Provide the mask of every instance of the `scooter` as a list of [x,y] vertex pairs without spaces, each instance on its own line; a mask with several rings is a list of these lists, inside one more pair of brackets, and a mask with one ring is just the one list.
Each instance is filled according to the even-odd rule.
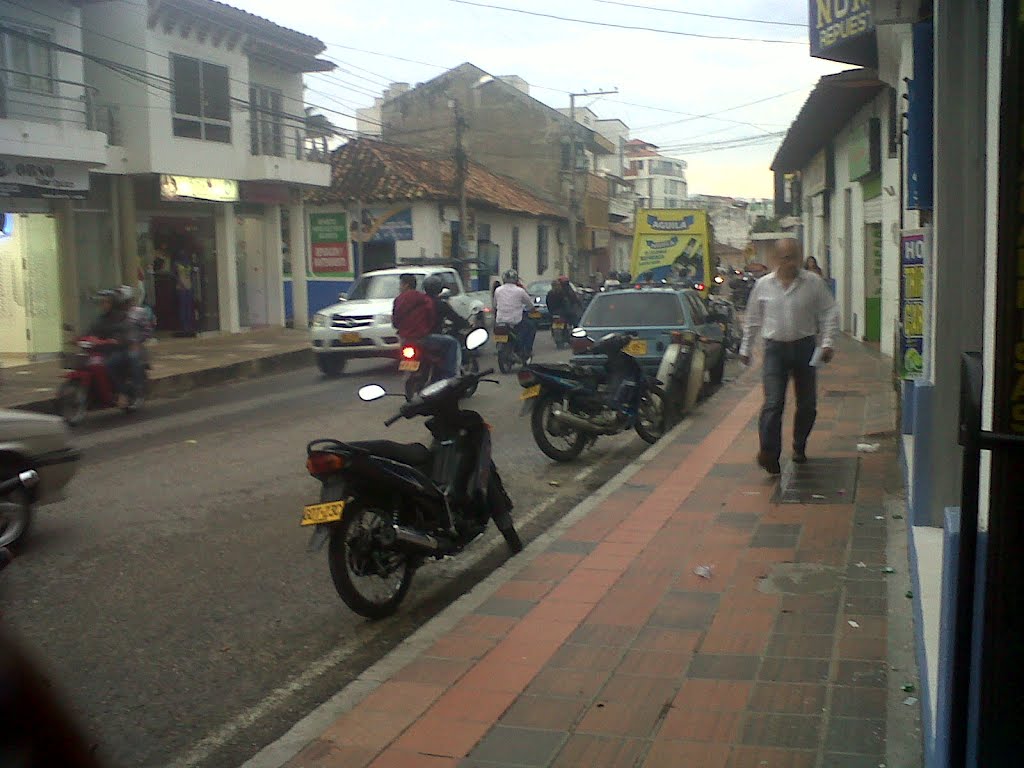
[[[399,370],[409,372],[404,385],[406,399],[411,400],[425,387],[439,379],[440,361],[432,354],[417,344],[406,344],[402,346]],[[466,342],[467,333],[458,332],[449,334],[456,338],[462,348],[462,363],[460,369],[460,375],[479,372],[479,354],[477,350],[468,349]],[[476,392],[477,386],[473,386],[466,391],[466,397],[470,397]]]
[[[56,404],[58,412],[71,427],[81,423],[88,411],[118,407],[116,390],[107,363],[108,356],[113,353],[119,344],[116,340],[93,337],[83,337],[76,340],[77,353],[65,358],[64,381],[59,385],[56,395]],[[144,379],[143,392],[134,392],[131,382],[127,381],[128,401],[124,409],[128,413],[138,410],[143,405],[146,383]]]
[[531,429],[536,443],[544,454],[557,461],[572,461],[599,436],[617,434],[633,428],[645,442],[654,443],[663,435],[665,422],[664,393],[659,382],[648,377],[634,357],[625,351],[633,336],[623,333],[610,333],[595,343],[581,327],[572,331],[572,336],[590,342],[589,355],[607,355],[607,365],[600,368],[573,364],[531,364],[518,373],[518,381],[525,391],[521,395],[523,414],[531,410]]
[[[457,555],[484,532],[492,519],[513,554],[523,548],[510,513],[513,508],[491,456],[490,430],[479,413],[459,408],[466,391],[494,372],[489,370],[431,383],[384,422],[387,427],[402,418],[425,417],[433,439],[429,448],[419,443],[403,444],[385,440],[346,442],[333,439],[316,439],[307,446],[307,471],[321,483],[320,502],[304,507],[301,525],[314,527],[308,551],[318,551],[327,543],[330,575],[341,599],[356,613],[374,620],[393,614],[404,599],[416,570],[429,560]],[[388,396],[384,387],[373,383],[359,389],[359,398],[368,402]],[[485,329],[475,329],[466,341],[472,350],[478,347],[488,338]]]

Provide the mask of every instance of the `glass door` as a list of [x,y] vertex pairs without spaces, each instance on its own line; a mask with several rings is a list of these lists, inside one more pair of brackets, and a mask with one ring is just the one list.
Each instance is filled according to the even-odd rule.
[[27,214],[19,217],[24,224],[23,249],[28,300],[28,332],[29,354],[35,356],[56,354],[62,351],[63,344],[57,222],[54,216],[46,214]]

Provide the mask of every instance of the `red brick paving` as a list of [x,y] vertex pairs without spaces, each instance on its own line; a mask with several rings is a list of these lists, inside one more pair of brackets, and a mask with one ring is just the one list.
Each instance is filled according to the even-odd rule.
[[[759,383],[753,371],[699,408],[688,428],[621,487],[560,536],[572,544],[540,553],[494,595],[534,605],[521,619],[472,614],[335,723],[290,762],[290,768],[399,768],[498,767],[493,745],[512,738],[529,755],[530,734],[549,734],[531,765],[574,767],[810,768],[825,765],[825,732],[857,732],[857,728],[828,729],[833,716],[867,719],[884,717],[886,630],[883,590],[871,587],[884,561],[884,521],[876,538],[858,537],[856,549],[849,547],[858,508],[879,502],[895,462],[894,445],[862,459],[857,488],[848,490],[849,502],[830,505],[772,505],[775,482],[753,466],[757,435],[751,429],[761,400]],[[810,457],[858,456],[852,448],[864,433],[888,428],[878,412],[862,420],[865,398],[890,386],[886,363],[846,340],[819,385],[819,430],[811,437]],[[792,564],[813,564],[839,575],[822,593],[782,594],[770,576]],[[829,751],[849,753],[858,763],[871,764],[879,745],[829,744]],[[486,736],[488,761],[475,759],[474,749]],[[699,564],[713,566],[710,580],[692,573]],[[868,585],[845,589],[847,573]],[[761,525],[792,526],[766,529],[757,541],[753,537]]]

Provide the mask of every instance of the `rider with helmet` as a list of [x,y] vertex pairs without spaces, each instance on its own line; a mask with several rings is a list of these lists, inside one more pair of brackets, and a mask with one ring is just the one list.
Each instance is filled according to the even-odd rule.
[[536,328],[526,315],[527,310],[532,309],[533,301],[528,292],[519,284],[519,276],[516,270],[510,269],[503,274],[503,284],[495,290],[495,325],[513,326],[520,346],[520,355],[528,361],[532,356]]
[[445,299],[440,296],[444,286],[440,276],[430,275],[424,279],[422,286],[424,293],[432,300],[434,308],[434,322],[431,333],[423,339],[424,348],[435,348],[441,361],[442,379],[457,376],[461,365],[461,345],[458,340],[444,333],[445,321],[449,321],[456,330],[462,330],[469,327],[468,322],[455,311]]
[[124,386],[127,376],[126,368],[130,365],[127,353],[127,349],[130,343],[130,334],[120,291],[111,289],[99,290],[95,297],[100,307],[100,313],[88,328],[86,335],[94,338],[117,341],[117,345],[108,354],[105,361],[111,380],[120,399],[125,399]]
[[572,286],[567,276],[560,276],[553,284],[546,297],[547,308],[552,316],[561,316],[568,325],[573,326],[577,324],[582,313],[581,301]]

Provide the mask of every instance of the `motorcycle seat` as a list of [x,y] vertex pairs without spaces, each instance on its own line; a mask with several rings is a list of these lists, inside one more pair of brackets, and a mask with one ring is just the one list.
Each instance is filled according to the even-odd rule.
[[347,445],[374,455],[394,460],[411,466],[420,467],[431,466],[433,459],[430,450],[424,445],[420,443],[405,444],[387,440],[370,440],[345,443]]

